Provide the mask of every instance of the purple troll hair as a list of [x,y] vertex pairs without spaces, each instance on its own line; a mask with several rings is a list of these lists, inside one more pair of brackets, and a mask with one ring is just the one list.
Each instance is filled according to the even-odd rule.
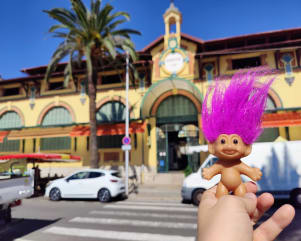
[[[215,81],[215,85],[209,87],[202,108],[202,129],[207,140],[212,143],[217,139],[220,134],[236,134],[241,137],[245,144],[252,144],[262,132],[261,123],[261,117],[265,108],[268,91],[270,86],[274,80],[274,77],[264,83],[258,84],[258,78],[268,73],[265,71],[262,71],[254,70],[245,73],[241,72],[234,74],[228,86],[227,86],[219,80]],[[212,101],[208,103],[210,99]]]

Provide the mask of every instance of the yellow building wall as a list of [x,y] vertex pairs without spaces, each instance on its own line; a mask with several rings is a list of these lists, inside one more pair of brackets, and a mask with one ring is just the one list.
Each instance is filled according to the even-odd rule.
[[[71,84],[69,90],[55,92],[51,90],[51,95],[44,85],[42,96],[35,99],[35,107],[31,108],[29,99],[18,99],[0,103],[0,111],[5,109],[10,110],[16,107],[20,110],[24,117],[24,127],[34,127],[38,125],[42,114],[51,106],[59,106],[62,104],[68,105],[74,114],[74,122],[78,124],[89,123],[89,100],[87,95],[85,103],[81,103],[81,98],[80,93],[73,93],[75,86]],[[132,142],[132,148],[130,156],[130,165],[139,165],[144,164],[152,169],[156,169],[157,165],[156,121],[156,117],[149,117],[145,120],[150,126],[150,134],[146,128],[145,133],[137,133],[137,148],[134,147],[134,135],[131,136]],[[289,108],[300,107],[301,99],[300,91],[301,89],[301,72],[294,72],[295,81],[290,86],[285,80],[285,74],[281,69],[271,87],[279,98],[281,106],[277,107]],[[181,44],[186,48],[185,52],[189,58],[189,62],[184,64],[183,70],[178,73],[177,77],[191,81],[199,90],[203,99],[210,84],[206,80],[200,80],[204,77],[200,71],[200,64],[195,60],[196,44],[190,42],[185,40],[181,40]],[[215,71],[222,76],[228,76],[228,79],[237,71],[229,70],[229,59],[253,57],[260,55],[265,55],[266,64],[272,68],[276,68],[275,63],[274,51],[264,51],[256,53],[236,54],[202,59],[202,64],[214,62],[220,69]],[[76,165],[89,166],[89,152],[87,149],[87,136],[77,137],[77,146],[75,151],[75,138],[71,138],[71,149],[56,152],[68,152],[82,157],[82,162],[74,164],[58,164],[59,166],[63,165]],[[96,99],[96,103],[103,103],[103,100],[113,100],[116,96],[120,96],[125,99],[125,88],[124,83],[110,86],[98,86],[98,90]],[[114,148],[110,149],[99,149],[100,165],[124,165],[124,152],[119,148]],[[165,45],[161,43],[152,50],[153,65],[151,74],[152,84],[171,76],[159,66],[160,58]],[[132,108],[131,118],[140,119],[140,109],[143,97],[148,89],[146,86],[144,90],[132,88],[129,91],[129,103]],[[301,127],[289,127],[289,133],[291,140],[301,140]],[[104,152],[118,152],[120,161],[104,161]],[[33,139],[26,139],[24,151],[28,153],[33,152]],[[279,135],[285,138],[286,136],[285,128],[279,128]],[[39,138],[37,138],[35,151],[39,151]],[[200,133],[200,144],[204,141]],[[22,142],[19,150],[22,151]]]

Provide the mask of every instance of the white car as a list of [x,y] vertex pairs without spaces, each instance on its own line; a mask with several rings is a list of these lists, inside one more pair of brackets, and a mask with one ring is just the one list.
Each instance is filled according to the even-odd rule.
[[52,181],[48,184],[46,188],[45,197],[46,197],[53,201],[57,201],[63,198],[82,198],[97,199],[101,202],[109,202],[111,198],[116,197],[125,193],[125,185],[123,180],[119,176],[118,171],[111,170],[95,169],[88,169],[76,172],[69,176]]

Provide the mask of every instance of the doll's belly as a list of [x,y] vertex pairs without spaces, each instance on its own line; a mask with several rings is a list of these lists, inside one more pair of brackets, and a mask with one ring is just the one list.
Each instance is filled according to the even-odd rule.
[[222,171],[221,176],[221,182],[226,186],[229,191],[233,191],[240,185],[242,181],[241,180],[240,173],[234,168],[226,168]]

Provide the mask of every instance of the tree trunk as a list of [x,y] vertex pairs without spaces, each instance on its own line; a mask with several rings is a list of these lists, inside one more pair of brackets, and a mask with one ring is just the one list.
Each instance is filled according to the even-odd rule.
[[86,59],[87,67],[88,86],[89,102],[89,106],[90,128],[90,140],[89,144],[90,154],[90,167],[93,168],[98,168],[99,166],[99,159],[97,141],[97,132],[96,111],[96,92],[97,74],[96,67],[93,66],[93,61],[90,57]]

